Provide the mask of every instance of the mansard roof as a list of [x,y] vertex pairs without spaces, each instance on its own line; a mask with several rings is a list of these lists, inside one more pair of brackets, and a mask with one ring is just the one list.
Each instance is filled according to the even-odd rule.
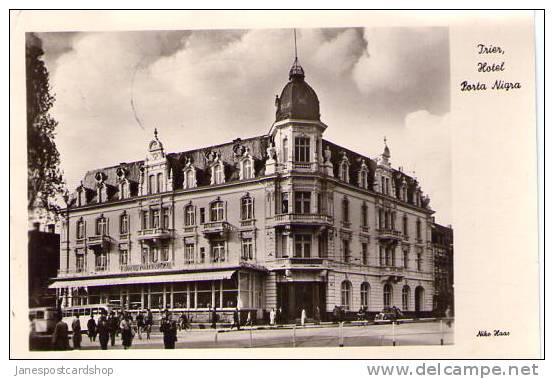
[[[254,162],[254,172],[256,177],[265,174],[265,167],[266,151],[269,140],[267,136],[258,136],[246,139],[237,139],[231,142],[202,148],[175,153],[166,154],[168,169],[172,171],[174,189],[183,189],[183,169],[188,159],[190,159],[197,172],[197,181],[198,187],[210,185],[210,162],[209,157],[211,152],[224,163],[225,183],[239,181],[239,156],[247,150]],[[140,168],[145,164],[144,160],[121,163],[117,165],[87,171],[82,183],[87,192],[88,205],[97,203],[97,182],[95,177],[98,172],[105,173],[104,183],[108,186],[108,201],[119,199],[118,195],[119,187],[119,178],[116,171],[121,167],[126,169],[126,178],[130,184],[131,196],[137,196],[141,173]],[[71,204],[76,204],[74,199]]]

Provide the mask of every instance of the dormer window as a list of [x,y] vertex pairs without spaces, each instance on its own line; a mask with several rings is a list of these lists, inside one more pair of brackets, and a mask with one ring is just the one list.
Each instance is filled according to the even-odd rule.
[[98,203],[101,203],[107,201],[107,189],[105,184],[103,182],[101,185],[100,183],[97,189],[97,195]]
[[120,184],[120,188],[119,192],[120,192],[119,198],[122,199],[128,198],[130,195],[129,187],[129,183],[126,181],[122,181]]
[[350,165],[347,157],[345,152],[342,153],[343,156],[341,162],[339,166],[339,179],[344,182],[349,183],[350,180],[349,175],[349,167]]
[[368,188],[368,170],[366,165],[364,161],[362,161],[362,165],[360,169],[359,174],[358,183],[359,187],[366,189]]
[[85,188],[81,186],[78,190],[77,195],[77,205],[80,206],[86,205],[86,192]]
[[211,184],[213,185],[222,184],[225,182],[224,171],[224,167],[222,162],[218,162],[212,166],[212,179]]
[[253,167],[251,158],[247,158],[242,162],[241,179],[250,179],[254,177],[253,174]]
[[185,169],[184,189],[188,189],[197,187],[196,176],[196,170],[192,167]]

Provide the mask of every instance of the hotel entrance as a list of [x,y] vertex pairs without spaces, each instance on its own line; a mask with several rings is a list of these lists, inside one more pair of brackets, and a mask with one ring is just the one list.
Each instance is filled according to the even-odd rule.
[[277,305],[282,309],[285,322],[291,322],[300,317],[302,308],[306,310],[307,317],[314,320],[317,307],[319,308],[320,320],[325,311],[325,287],[326,283],[322,282],[287,282],[285,283],[277,283]]

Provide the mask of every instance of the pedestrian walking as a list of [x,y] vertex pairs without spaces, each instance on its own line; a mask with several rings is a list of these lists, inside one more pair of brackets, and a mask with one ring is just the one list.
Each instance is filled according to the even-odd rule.
[[276,323],[278,324],[282,324],[283,322],[283,316],[282,309],[283,308],[279,307],[276,312]]
[[214,307],[212,309],[211,316],[212,322],[211,327],[214,329],[218,328],[217,327],[217,314],[216,307],[214,304]]
[[119,327],[121,331],[122,344],[125,350],[131,347],[133,336],[134,335],[132,327],[132,319],[128,313],[125,313],[123,316]]
[[276,313],[275,308],[272,308],[270,312],[270,324],[271,326],[275,326],[276,317]]
[[303,308],[302,307],[301,314],[301,326],[305,326],[307,316],[306,314],[306,310]]
[[450,328],[452,324],[452,313],[450,305],[448,305],[445,310],[446,325]]
[[319,325],[321,320],[320,308],[316,304],[314,312],[314,320],[316,325]]
[[233,312],[233,323],[231,326],[230,330],[231,330],[236,326],[238,331],[239,329],[240,331],[240,314],[237,306]]
[[190,328],[188,318],[185,312],[184,311],[181,315],[179,320],[180,328],[185,331]]
[[110,338],[111,346],[115,345],[116,334],[117,336],[119,329],[119,317],[114,313],[116,312],[112,311],[108,320],[109,321],[110,329]]
[[97,330],[99,342],[102,350],[108,350],[108,344],[110,337],[110,323],[107,317],[107,312],[104,310],[102,310],[100,317],[97,323]]
[[73,337],[72,335],[73,345],[74,349],[79,349],[81,348],[82,336],[82,332],[80,322],[79,315],[77,314],[72,322],[72,327]]
[[177,327],[176,322],[172,318],[170,311],[166,311],[165,316],[161,321],[160,330],[163,334],[164,348],[167,349],[175,349],[175,343],[177,340]]
[[246,325],[251,326],[253,325],[252,314],[251,316],[251,311],[249,311],[248,310],[247,315]]
[[144,324],[144,316],[142,313],[142,311],[139,311],[136,317],[137,330],[137,334],[139,339],[142,339],[142,332],[145,325]]
[[68,325],[62,319],[61,313],[57,315],[57,322],[55,326],[51,341],[52,341],[52,345],[55,350],[67,350],[70,348],[69,343],[69,336]]
[[97,330],[97,326],[96,322],[92,313],[91,312],[90,318],[87,323],[87,333],[89,337],[90,342],[94,342],[96,339]]
[[150,309],[147,309],[147,313],[145,319],[145,328],[147,339],[148,340],[150,340],[151,331],[153,324],[153,315]]

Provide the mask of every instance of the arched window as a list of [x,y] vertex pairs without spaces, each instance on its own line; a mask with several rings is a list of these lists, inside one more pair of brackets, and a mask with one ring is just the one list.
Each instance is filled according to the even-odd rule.
[[359,182],[359,186],[365,189],[369,188],[368,187],[368,174],[366,169],[361,169],[360,174],[359,172],[360,177]]
[[349,182],[349,167],[347,162],[342,162],[340,166],[340,174],[339,176],[341,180],[345,182]]
[[127,182],[123,181],[120,186],[120,199],[124,199],[129,197],[129,186]]
[[402,310],[406,311],[409,310],[409,306],[410,306],[409,302],[410,296],[410,287],[407,285],[405,285],[402,290]]
[[242,164],[242,179],[249,179],[253,178],[253,172],[252,163],[251,159],[248,158],[244,160]]
[[248,195],[247,195],[242,198],[241,199],[241,220],[250,220],[254,218],[254,216],[253,199]]
[[363,282],[360,287],[361,302],[361,306],[367,309],[369,308],[370,288],[370,287],[369,283],[365,282]]
[[223,202],[218,200],[211,203],[210,208],[210,219],[212,222],[223,221],[224,217],[224,206]]
[[185,171],[184,189],[188,189],[196,187],[196,176],[195,171],[193,168],[191,168]]
[[190,204],[185,207],[185,226],[191,226],[195,225],[195,211],[194,206]]
[[155,175],[149,175],[148,180],[148,193],[151,194],[155,193],[156,188],[155,185]]
[[350,282],[346,280],[341,283],[341,305],[344,309],[349,310],[351,305],[352,286]]
[[387,283],[387,284],[384,285],[383,290],[383,303],[384,307],[391,307],[392,303],[393,290],[391,285]]
[[221,163],[217,163],[219,164],[214,165],[212,169],[213,176],[212,180],[212,184],[220,184],[224,183],[224,175],[223,164]]
[[157,184],[156,189],[157,187],[157,192],[159,193],[163,192],[163,177],[162,173],[158,173],[157,176]]

